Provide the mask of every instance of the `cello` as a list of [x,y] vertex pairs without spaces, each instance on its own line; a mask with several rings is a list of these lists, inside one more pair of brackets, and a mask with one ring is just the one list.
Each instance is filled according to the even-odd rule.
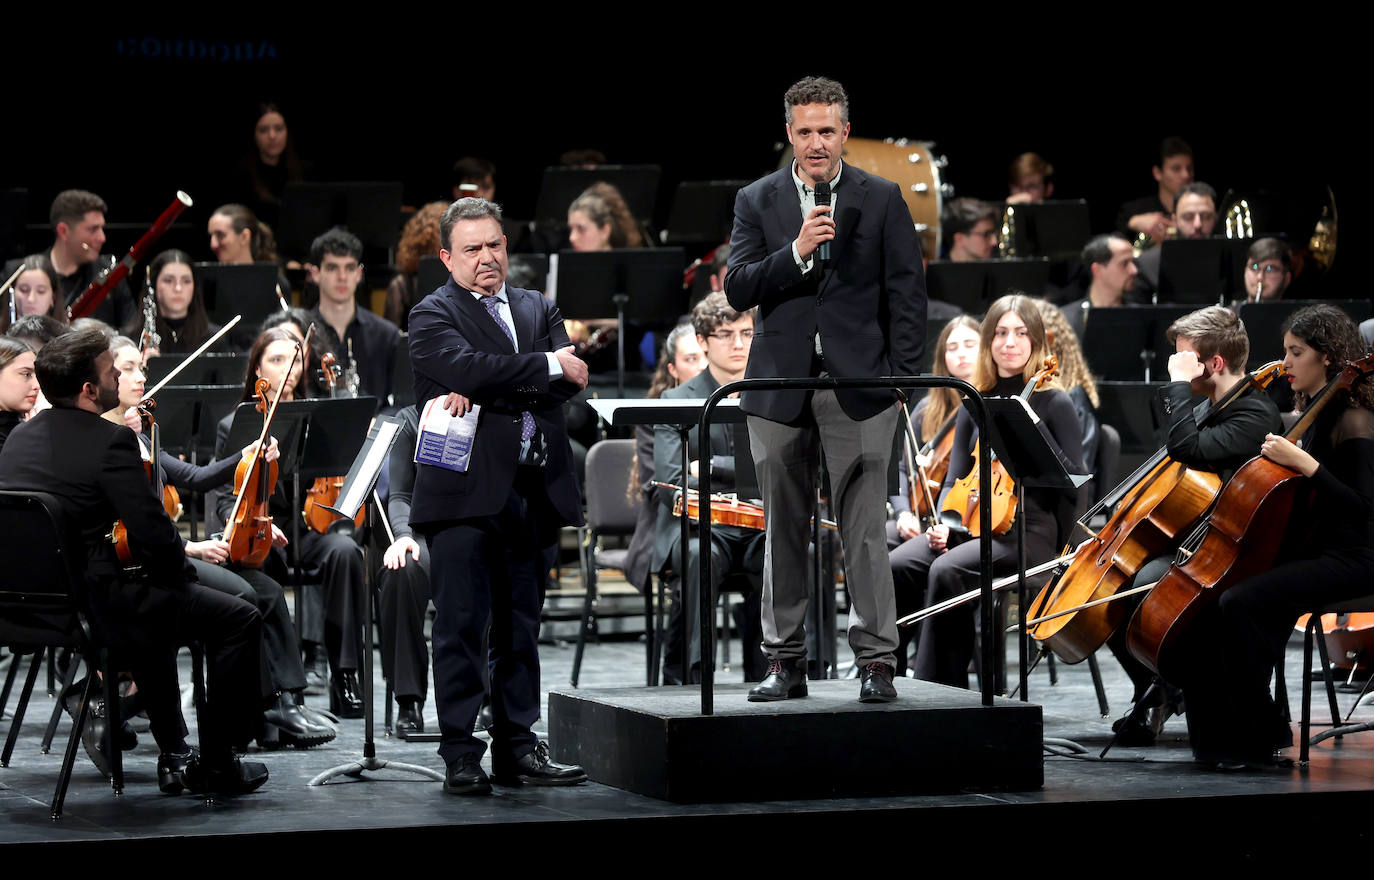
[[[272,385],[268,379],[258,378],[253,391],[258,398],[258,411],[264,413],[263,427],[253,451],[238,463],[234,480],[235,503],[226,523],[223,539],[229,546],[229,561],[247,567],[260,567],[270,551],[273,543],[272,525],[273,519],[269,509],[270,499],[278,477],[278,462],[266,460],[271,425],[287,382],[282,382],[269,406],[266,395]],[[303,343],[297,342],[291,362],[284,375],[289,377],[302,353]]]
[[[1072,664],[1084,660],[1104,644],[1126,619],[1126,605],[1110,602],[1080,607],[1116,594],[1151,559],[1177,546],[1182,538],[1191,533],[1217,497],[1222,482],[1216,474],[1187,467],[1171,458],[1163,447],[1079,520],[1081,526],[1102,510],[1115,505],[1116,510],[1098,532],[1073,557],[1058,577],[1052,577],[1031,605],[1028,619],[1051,618],[1029,626],[1028,634],[1052,650],[1062,661]],[[1236,384],[1204,417],[1202,425],[1210,424],[1220,412],[1251,387],[1262,390],[1284,372],[1280,361],[1265,364]]]
[[[1128,625],[1128,647],[1136,657],[1167,680],[1177,680],[1179,638],[1198,614],[1230,587],[1271,567],[1280,549],[1291,512],[1306,501],[1306,480],[1297,472],[1260,455],[1243,465],[1223,490],[1205,525],[1200,527],[1161,580],[1141,604]],[[1349,364],[1323,388],[1285,437],[1294,443],[1308,431],[1323,408],[1342,390],[1349,390],[1355,382],[1374,371],[1374,354]]]
[[[981,530],[980,506],[982,502],[979,485],[980,437],[975,444],[973,455],[974,465],[967,476],[957,481],[945,497],[940,519],[948,521],[956,516],[971,537],[979,537]],[[991,506],[993,534],[998,536],[1006,534],[1014,523],[1017,504],[1014,481],[994,454],[991,458],[991,472],[988,479],[990,495],[986,500]],[[1058,360],[1051,355],[1045,358],[1041,370],[1034,374],[1018,397],[1027,402],[1032,393],[1039,390],[1058,374]]]

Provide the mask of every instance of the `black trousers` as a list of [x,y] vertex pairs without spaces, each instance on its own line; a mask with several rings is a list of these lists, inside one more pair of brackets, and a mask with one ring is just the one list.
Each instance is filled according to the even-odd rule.
[[299,644],[282,587],[273,579],[258,569],[232,570],[200,560],[191,559],[200,583],[215,590],[242,599],[255,605],[262,616],[261,686],[263,698],[270,698],[279,693],[299,691],[305,687],[305,674]]
[[[432,632],[434,687],[442,740],[438,752],[447,763],[467,754],[482,756],[487,744],[471,732],[484,695],[482,667],[489,664],[493,725],[491,732],[494,762],[515,760],[534,750],[537,740],[531,729],[541,713],[538,643],[541,588],[546,575],[546,537],[551,533],[539,523],[552,521],[541,469],[522,467],[501,511],[495,515],[447,522],[427,533],[432,563],[432,582],[436,616]],[[490,621],[489,649],[481,649],[488,617]]]
[[405,566],[395,570],[381,566],[377,573],[377,585],[380,595],[381,653],[383,673],[391,683],[396,699],[411,698],[424,702],[428,691],[429,656],[424,635],[425,616],[432,594],[430,579],[431,560],[427,544],[423,538],[416,538],[421,550],[418,561],[407,553]]
[[[711,529],[711,581],[713,590],[718,590],[729,574],[742,574],[747,582],[742,612],[738,619],[743,647],[742,670],[745,681],[760,681],[766,672],[768,659],[762,648],[761,595],[765,540],[764,531],[717,525]],[[679,676],[684,648],[690,660],[689,667],[700,664],[699,582],[699,542],[694,529],[689,540],[686,590],[680,577],[674,582],[675,598],[666,633],[664,668],[672,676]],[[673,569],[682,571],[679,547],[675,546],[672,552]]]
[[361,548],[351,535],[340,533],[321,534],[305,527],[300,536],[299,560],[306,570],[318,569],[323,583],[324,615],[323,636],[330,667],[334,672],[360,669],[363,651],[362,638],[363,602],[367,600],[365,566]]

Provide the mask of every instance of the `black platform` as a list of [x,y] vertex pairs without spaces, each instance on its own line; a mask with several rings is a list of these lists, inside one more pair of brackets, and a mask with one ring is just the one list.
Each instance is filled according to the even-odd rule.
[[[657,798],[685,803],[797,798],[888,796],[974,789],[1014,791],[1038,790],[1043,784],[1041,707],[999,698],[992,707],[982,707],[977,693],[910,679],[898,679],[899,701],[885,704],[858,703],[858,681],[812,681],[807,698],[771,703],[748,703],[746,684],[716,685],[715,715],[701,716],[697,687],[622,688],[549,692],[549,734],[554,760],[582,764],[594,781]],[[855,746],[864,743],[903,744],[896,748],[872,749]]]

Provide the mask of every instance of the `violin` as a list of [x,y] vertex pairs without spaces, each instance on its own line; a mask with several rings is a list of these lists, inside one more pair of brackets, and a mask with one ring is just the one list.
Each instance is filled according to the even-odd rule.
[[[981,504],[986,500],[990,505],[993,535],[1007,534],[1014,522],[1017,504],[1014,482],[996,456],[992,455],[988,482],[990,494],[987,499],[980,498],[980,436],[973,449],[973,466],[968,475],[957,481],[947,494],[942,511],[942,519],[948,514],[955,516],[972,537],[981,536]],[[1041,370],[1036,373],[1018,396],[1025,402],[1033,392],[1039,390],[1058,374],[1058,361],[1053,355],[1046,357]]]
[[[148,459],[144,461],[144,468],[156,495],[162,499],[163,507],[171,522],[177,522],[183,511],[179,496],[175,488],[163,482],[163,475],[158,463],[161,448],[159,430],[153,416],[156,406],[155,401],[148,399],[139,403],[137,407],[139,413],[149,423],[151,438],[151,450]],[[115,546],[118,559],[126,568],[135,565],[126,527],[121,520],[115,523],[111,532],[110,539]]]
[[[1184,631],[1203,609],[1236,584],[1274,566],[1290,517],[1308,502],[1311,494],[1302,492],[1307,482],[1300,474],[1261,455],[1243,465],[1224,488],[1205,524],[1196,531],[1167,572],[1138,608],[1128,624],[1127,639],[1132,654],[1167,680],[1177,680],[1178,664],[1182,662],[1177,647]],[[1374,371],[1374,354],[1348,364],[1315,398],[1285,438],[1295,442],[1307,432],[1320,412],[1337,394]]]
[[[345,476],[316,478],[306,494],[302,510],[302,518],[308,526],[320,534],[326,534],[332,525],[342,518],[325,507],[334,507],[345,481]],[[341,371],[332,352],[321,356],[321,368],[332,398],[334,396],[339,375]],[[366,518],[366,506],[362,505],[353,519],[355,527],[361,528]]]
[[[256,381],[254,393],[258,398],[258,411],[264,414],[263,429],[251,453],[243,457],[236,469],[234,483],[236,499],[224,532],[224,539],[229,545],[229,562],[249,567],[260,567],[272,548],[272,518],[269,508],[270,499],[278,477],[278,462],[266,460],[271,424],[286,385],[283,381],[269,407],[267,396],[271,383],[265,377]],[[302,353],[303,345],[298,343],[291,362],[284,375],[289,377]]]
[[[742,501],[732,494],[714,493],[708,504],[712,524],[733,526],[762,531],[767,526],[763,506]],[[686,498],[686,512],[689,519],[700,521],[699,492],[689,489]],[[683,516],[683,496],[679,493],[674,502],[673,517]],[[821,525],[827,529],[839,530],[836,522],[822,518]],[[675,490],[680,488],[672,484],[655,481],[655,485]]]
[[918,445],[904,406],[902,416],[906,421],[904,428],[904,451],[907,459],[908,487],[908,501],[911,512],[927,527],[936,524],[937,519],[932,489],[938,491],[948,471],[957,412],[950,415],[927,444]]
[[[1081,662],[1101,647],[1126,620],[1127,605],[1111,602],[1081,607],[1114,595],[1150,560],[1175,547],[1194,529],[1220,493],[1221,481],[1216,473],[1190,468],[1172,459],[1163,447],[1078,521],[1083,525],[1102,510],[1115,505],[1115,511],[1056,576],[1052,576],[1030,607],[1029,619],[1054,618],[1029,626],[1028,634],[1045,645],[1067,664]],[[1252,387],[1261,391],[1285,373],[1280,360],[1264,365],[1236,384],[1202,419],[1202,427],[1212,423],[1225,408]]]

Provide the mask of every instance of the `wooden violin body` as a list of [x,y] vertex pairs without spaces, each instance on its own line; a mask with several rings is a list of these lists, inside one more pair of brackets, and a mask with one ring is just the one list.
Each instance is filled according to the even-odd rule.
[[[725,525],[758,530],[765,529],[765,518],[762,506],[740,501],[733,497],[717,494],[712,496],[708,505],[712,524]],[[699,495],[694,491],[688,494],[686,501],[687,516],[694,520],[699,520],[700,510]],[[673,515],[681,518],[683,511],[683,499],[680,493],[674,503]]]
[[[979,464],[981,438],[975,445],[973,454],[974,466],[968,475],[955,483],[946,496],[943,510],[957,514],[972,536],[977,537],[981,534],[981,506],[984,500],[980,492],[980,471]],[[1005,535],[1014,523],[1017,504],[1014,482],[999,461],[993,460],[990,467],[989,488],[993,535]]]
[[[1046,616],[1115,594],[1149,560],[1178,546],[1184,536],[1192,531],[1214,501],[1221,486],[1217,474],[1192,469],[1165,457],[1135,486],[1101,530],[1079,551],[1062,575],[1045,586],[1032,605],[1031,617]],[[1120,602],[1108,602],[1036,624],[1028,630],[1030,636],[1043,643],[1066,663],[1077,663],[1094,654],[1126,619],[1128,607]]]
[[922,467],[919,463],[909,481],[911,485],[911,501],[912,511],[920,518],[925,519],[937,514],[927,502],[928,492],[919,491],[916,482],[923,476],[931,493],[938,495],[948,470],[954,432],[952,426],[955,417],[951,416],[948,424],[949,430],[942,430],[937,436],[936,442],[931,446],[929,454],[929,463]]
[[[316,532],[324,534],[341,518],[323,506],[334,507],[346,478],[342,476],[316,478],[306,494],[302,509],[302,516],[305,523]],[[335,390],[340,370],[332,353],[325,353],[321,359],[321,369],[332,396]],[[353,520],[355,527],[361,528],[366,518],[366,505],[361,505]]]
[[[271,383],[264,379],[258,379],[254,390],[259,398],[259,409],[265,413],[263,431],[252,453],[242,458],[236,469],[234,483],[236,501],[225,528],[224,539],[229,545],[229,561],[247,567],[260,567],[272,548],[272,519],[269,506],[278,476],[278,467],[276,461],[266,462],[267,441],[273,415],[281,394],[281,389],[269,409],[265,398]],[[294,365],[286,371],[288,376]]]

